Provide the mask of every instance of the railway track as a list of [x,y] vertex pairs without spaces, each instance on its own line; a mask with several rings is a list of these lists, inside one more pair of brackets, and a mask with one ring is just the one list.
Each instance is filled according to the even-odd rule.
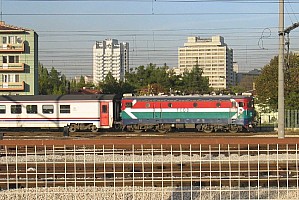
[[[278,134],[275,132],[248,132],[238,133],[218,132],[214,133],[192,132],[173,132],[165,134],[160,133],[156,132],[146,132],[140,133],[124,132],[118,131],[120,132],[97,132],[99,133],[84,132],[70,133],[68,137],[64,136],[62,132],[57,131],[53,132],[45,131],[47,132],[2,132],[0,138],[9,140],[18,139],[47,139],[51,140],[56,139],[90,139],[113,138],[150,138],[154,137],[163,138],[178,138],[182,137],[186,138],[201,137],[272,137]],[[286,132],[286,137],[299,137],[299,133],[293,132]]]

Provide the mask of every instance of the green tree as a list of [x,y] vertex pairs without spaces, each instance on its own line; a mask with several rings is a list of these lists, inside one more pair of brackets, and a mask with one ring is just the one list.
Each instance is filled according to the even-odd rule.
[[[257,102],[265,107],[269,107],[271,111],[272,110],[277,110],[278,106],[278,58],[276,55],[270,62],[270,63],[264,66],[259,77],[256,78],[256,84]],[[299,78],[298,80],[299,74],[299,57],[293,54],[290,54],[290,60],[289,65],[285,74],[285,109],[299,109]]]
[[195,66],[189,73],[186,69],[185,72],[183,74],[182,78],[184,85],[183,91],[186,93],[191,94],[200,94],[207,93],[210,91],[209,87],[209,83],[208,78],[202,76],[203,72],[202,69],[197,66]]
[[39,64],[38,71],[39,69],[39,78],[38,76],[39,82],[39,94],[44,95],[56,94],[58,95],[62,94],[66,94],[67,92],[66,86],[68,85],[68,81],[66,79],[65,75],[60,75],[60,71],[59,73],[53,66],[50,71],[50,72],[45,68],[44,68],[42,64]]
[[106,77],[104,81],[105,82],[99,83],[99,87],[102,91],[103,93],[108,94],[119,94],[121,95],[125,93],[131,93],[135,90],[134,89],[131,85],[127,83],[122,81],[118,81],[113,77],[111,72],[109,72]]
[[39,76],[38,78],[39,82],[38,80],[39,88],[39,94],[44,95],[48,94],[49,80],[48,82],[49,74],[47,68],[44,68],[42,64],[40,62],[38,66]]

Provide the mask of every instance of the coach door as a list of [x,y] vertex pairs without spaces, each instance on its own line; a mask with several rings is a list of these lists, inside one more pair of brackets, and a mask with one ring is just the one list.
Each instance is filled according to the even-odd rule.
[[100,107],[100,125],[103,126],[109,126],[109,102],[101,102],[100,105],[101,109]]

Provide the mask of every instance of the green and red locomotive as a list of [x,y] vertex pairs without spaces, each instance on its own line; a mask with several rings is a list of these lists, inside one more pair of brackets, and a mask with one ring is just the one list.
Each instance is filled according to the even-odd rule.
[[122,100],[121,115],[123,127],[126,130],[138,132],[149,130],[156,130],[163,133],[167,132],[173,129],[182,129],[191,128],[196,129],[199,131],[210,132],[219,130],[233,132],[238,132],[244,130],[249,130],[253,127],[255,114],[254,107],[254,100],[252,96],[198,96],[125,96]]

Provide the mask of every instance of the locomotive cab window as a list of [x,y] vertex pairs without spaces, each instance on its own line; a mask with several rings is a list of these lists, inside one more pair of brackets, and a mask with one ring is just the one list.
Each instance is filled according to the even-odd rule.
[[232,104],[232,108],[236,108],[237,106],[237,102],[233,101],[231,102]]
[[54,106],[52,105],[43,105],[42,108],[42,113],[45,114],[50,114],[54,113]]
[[132,106],[132,102],[126,102],[125,105],[126,108],[131,108]]
[[249,101],[247,105],[248,108],[253,108],[254,106],[252,101]]
[[22,109],[21,105],[11,105],[11,113],[14,114],[21,114],[22,113]]
[[70,105],[60,105],[60,113],[70,113]]
[[37,105],[28,105],[27,104],[26,109],[27,114],[37,114]]
[[5,114],[6,112],[6,106],[4,105],[0,105],[0,114]]

